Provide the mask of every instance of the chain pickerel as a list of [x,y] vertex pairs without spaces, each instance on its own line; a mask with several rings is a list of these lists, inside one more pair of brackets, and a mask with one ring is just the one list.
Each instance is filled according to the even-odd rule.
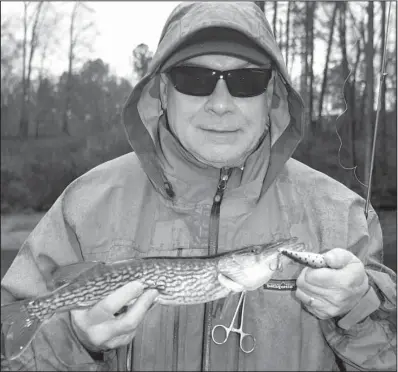
[[[1,306],[1,323],[9,326],[5,338],[6,358],[11,360],[19,356],[31,342],[41,325],[55,314],[73,309],[90,307],[111,293],[129,282],[137,281],[143,284],[144,290],[154,288],[160,292],[155,301],[163,305],[186,305],[206,303],[228,296],[232,290],[222,285],[219,279],[220,275],[250,290],[255,290],[270,280],[275,270],[292,261],[278,252],[278,248],[286,248],[295,251],[302,251],[305,244],[297,242],[297,238],[290,238],[267,244],[249,246],[241,249],[212,256],[196,257],[150,257],[106,263],[101,262],[79,263],[84,265],[91,264],[90,268],[83,270],[74,270],[79,264],[73,264],[62,268],[64,273],[55,280],[58,287],[51,292],[32,299],[28,299]],[[70,270],[76,276],[64,275]]]

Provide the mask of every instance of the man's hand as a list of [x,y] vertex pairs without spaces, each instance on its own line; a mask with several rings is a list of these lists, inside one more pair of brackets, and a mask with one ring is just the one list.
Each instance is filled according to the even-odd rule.
[[310,312],[320,319],[327,319],[346,314],[355,306],[366,293],[369,288],[368,278],[363,263],[353,254],[345,249],[335,248],[324,254],[325,261],[330,268],[323,268],[313,269],[308,267],[304,268],[297,280],[297,288],[296,295],[298,299],[302,301]]
[[[79,309],[71,311],[71,320],[74,331],[81,343],[89,350],[95,352],[116,348],[127,344],[134,338],[136,329],[153,303],[158,294],[157,290],[148,290],[143,293],[143,284],[136,282],[131,282],[120,288],[106,297],[91,308],[87,309]],[[117,316],[114,315],[124,306],[133,302],[135,303],[127,310],[127,312]]]

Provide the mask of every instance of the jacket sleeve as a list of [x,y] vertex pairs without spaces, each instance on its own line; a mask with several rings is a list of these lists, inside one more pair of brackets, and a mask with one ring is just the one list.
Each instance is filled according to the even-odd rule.
[[370,289],[362,299],[349,313],[338,319],[320,320],[321,328],[328,343],[345,366],[346,370],[372,370],[395,371],[397,367],[396,304],[396,274],[391,270],[382,264],[383,245],[381,228],[377,215],[373,209],[369,210],[368,219],[365,218],[362,203],[357,202],[352,206],[348,218],[348,248],[363,261],[369,279]]
[[[78,238],[65,217],[64,210],[65,194],[62,194],[32,232],[22,246],[12,264],[6,273],[1,283],[1,299],[2,305],[15,301],[36,296],[48,292],[46,281],[51,264],[64,265],[81,261],[83,257]],[[105,353],[103,361],[97,361],[92,358],[76,337],[71,327],[69,312],[55,315],[42,325],[28,348],[17,358],[11,361],[5,361],[2,355],[2,370],[34,370],[38,371],[51,370],[63,371],[86,370],[96,371],[103,370],[111,370],[111,364],[116,362],[116,350]]]

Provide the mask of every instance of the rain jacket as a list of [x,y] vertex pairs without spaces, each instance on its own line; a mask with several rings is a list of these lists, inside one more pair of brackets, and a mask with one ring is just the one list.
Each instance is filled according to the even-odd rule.
[[[275,274],[273,284],[248,293],[244,323],[244,328],[255,336],[258,345],[251,354],[243,354],[234,335],[223,345],[210,344],[210,369],[215,370],[336,370],[343,368],[354,370],[396,370],[396,275],[382,264],[382,234],[377,215],[371,207],[367,219],[364,214],[364,200],[341,184],[291,157],[303,134],[303,102],[292,86],[281,55],[262,12],[251,2],[238,4],[220,3],[182,3],[169,17],[147,75],[136,85],[125,107],[124,124],[134,151],[90,170],[69,185],[26,240],[2,282],[2,303],[38,295],[48,290],[37,257],[45,254],[60,265],[97,260],[109,262],[134,257],[207,255],[209,243],[215,240],[219,253],[294,235],[306,244],[309,251],[322,252],[338,247],[346,248],[359,257],[365,265],[372,287],[358,305],[342,319],[320,320],[305,310],[294,294],[294,282],[303,267],[296,263]],[[271,132],[247,160],[243,169],[233,168],[224,191],[218,188],[221,171],[198,162],[184,150],[168,129],[160,108],[158,71],[161,65],[180,44],[200,29],[214,26],[231,28],[242,32],[271,56],[277,71],[274,87],[274,103],[270,114]],[[71,328],[69,313],[57,314],[42,327],[25,353],[11,363],[12,369],[44,370],[123,370],[128,362],[134,370],[201,370],[204,304],[174,307],[157,305],[148,313],[138,329],[132,346],[106,352],[101,360],[94,360],[77,339]],[[231,320],[237,301],[237,295],[221,321],[217,315],[212,324],[222,324]],[[223,195],[219,205],[213,199],[217,191]]]

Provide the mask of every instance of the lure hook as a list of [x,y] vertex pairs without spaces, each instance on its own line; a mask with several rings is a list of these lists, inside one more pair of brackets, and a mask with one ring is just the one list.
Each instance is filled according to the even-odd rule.
[[276,258],[276,265],[275,269],[272,265],[272,261],[269,265],[269,269],[272,271],[279,271],[279,272],[283,271],[283,267],[281,259],[282,254],[280,253],[279,252]]

